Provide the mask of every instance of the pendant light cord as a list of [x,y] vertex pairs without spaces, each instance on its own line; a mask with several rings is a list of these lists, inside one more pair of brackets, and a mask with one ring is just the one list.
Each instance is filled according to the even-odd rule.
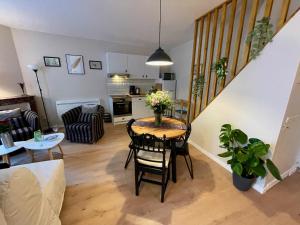
[[159,26],[159,49],[161,46],[160,42],[161,30],[161,0],[160,1],[160,13]]

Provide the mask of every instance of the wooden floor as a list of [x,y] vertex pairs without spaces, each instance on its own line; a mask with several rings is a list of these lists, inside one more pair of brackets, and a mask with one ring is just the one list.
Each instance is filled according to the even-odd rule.
[[[191,152],[194,164],[195,179],[191,180],[183,159],[178,157],[178,180],[176,184],[170,181],[166,192],[165,203],[160,203],[160,187],[147,183],[141,186],[140,196],[136,197],[134,193],[134,179],[133,162],[131,162],[127,170],[124,170],[124,163],[128,153],[127,145],[129,141],[124,126],[113,127],[107,124],[105,136],[95,145],[72,144],[66,141],[62,145],[65,154],[64,158],[67,187],[61,217],[62,225],[99,225],[122,224],[141,224],[146,225],[150,224],[209,225],[287,225],[300,224],[300,173],[298,172],[270,190],[267,194],[261,195],[253,190],[243,193],[239,192],[232,186],[231,175],[222,168],[192,147]],[[24,154],[13,157],[13,162],[17,164],[28,162],[29,158]],[[46,160],[48,156],[47,152],[39,152],[36,160]],[[58,158],[62,155],[57,152],[53,157]]]

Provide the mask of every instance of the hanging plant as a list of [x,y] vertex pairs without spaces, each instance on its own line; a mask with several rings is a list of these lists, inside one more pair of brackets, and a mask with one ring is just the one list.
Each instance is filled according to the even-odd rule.
[[246,42],[249,46],[251,43],[250,58],[250,59],[254,59],[259,55],[262,50],[267,44],[268,43],[272,41],[273,35],[273,29],[272,31],[273,26],[270,22],[270,18],[268,17],[263,17],[262,19],[257,21],[255,26],[253,30],[249,33],[247,37]]
[[226,76],[228,73],[227,69],[228,63],[228,59],[225,57],[224,57],[220,59],[215,63],[213,64],[212,69],[215,73],[216,72],[218,80],[222,80],[226,78]]
[[205,83],[205,78],[203,74],[199,74],[201,75],[199,77],[194,79],[193,93],[194,97],[196,97],[200,96],[203,91]]

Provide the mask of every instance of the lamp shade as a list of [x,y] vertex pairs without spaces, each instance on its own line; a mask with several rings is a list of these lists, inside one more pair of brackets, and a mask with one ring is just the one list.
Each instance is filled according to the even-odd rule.
[[34,64],[30,64],[26,66],[28,67],[28,68],[34,71],[36,70],[36,72],[39,68],[38,65]]
[[160,66],[165,66],[172,65],[173,63],[171,59],[168,54],[166,54],[164,50],[160,47],[148,58],[148,59],[146,63],[147,65]]

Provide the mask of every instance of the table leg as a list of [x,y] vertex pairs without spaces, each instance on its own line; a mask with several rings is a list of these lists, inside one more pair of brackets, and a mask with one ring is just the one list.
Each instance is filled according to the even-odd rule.
[[59,149],[62,155],[64,155],[64,153],[59,143],[58,145]]
[[171,161],[172,167],[172,179],[175,184],[177,180],[176,167],[176,154],[175,147],[176,143],[173,141],[171,141],[171,149],[172,147],[171,151],[172,163]]
[[10,160],[8,154],[2,156],[3,158],[3,162],[8,163],[10,166]]
[[31,161],[34,162],[35,161],[34,156],[34,155],[33,151],[32,151],[28,149],[26,149],[27,154],[31,157]]
[[53,160],[54,159],[53,156],[51,149],[48,149],[48,153],[50,160]]

